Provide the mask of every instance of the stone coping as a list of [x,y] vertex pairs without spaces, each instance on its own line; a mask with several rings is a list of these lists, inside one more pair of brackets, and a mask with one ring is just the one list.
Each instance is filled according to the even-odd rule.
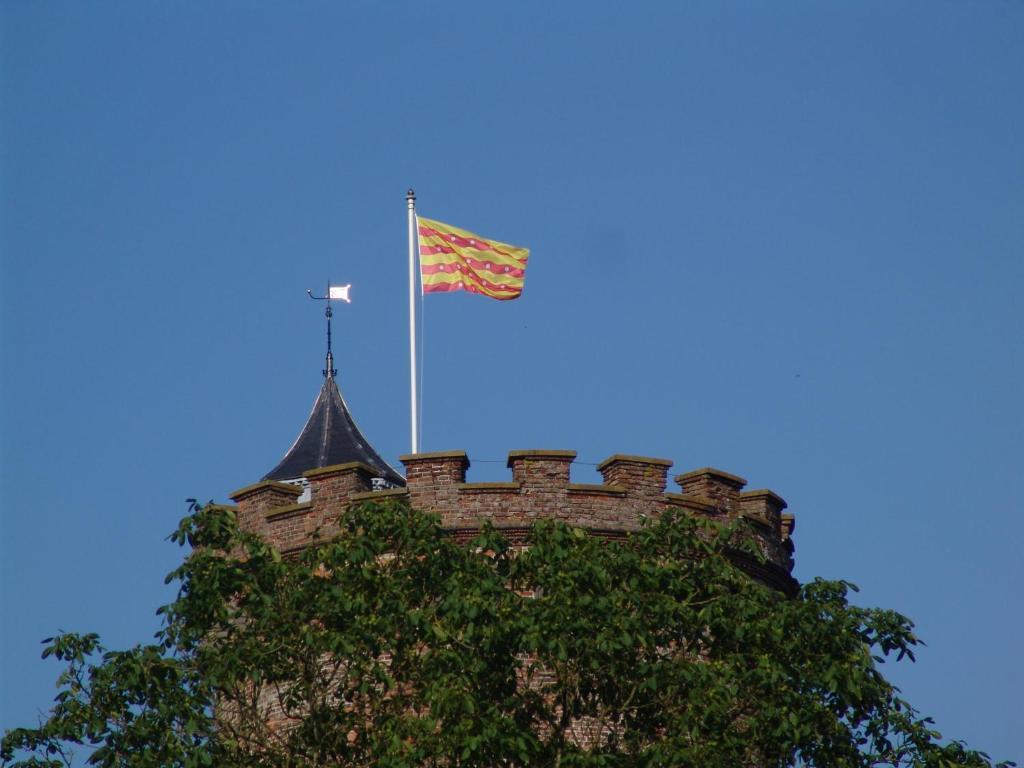
[[665,499],[673,505],[693,510],[716,514],[718,511],[718,505],[702,497],[693,496],[670,492],[664,494]]
[[514,460],[531,460],[552,459],[572,461],[576,458],[577,452],[573,450],[547,449],[528,449],[524,450],[515,450],[509,451],[507,461],[507,467],[511,468]]
[[606,467],[614,463],[623,462],[645,464],[665,467],[666,469],[672,466],[673,462],[667,459],[640,456],[636,455],[621,454],[614,454],[598,464],[596,468],[598,472],[602,471]]
[[741,489],[746,483],[746,480],[739,476],[710,467],[705,467],[678,475],[674,479],[678,484],[682,485],[685,480],[696,479],[705,476],[710,476],[716,479],[724,481],[729,484]]
[[619,497],[625,496],[626,489],[618,485],[608,484],[609,485],[600,484],[570,483],[567,487],[568,492],[577,494],[596,495],[601,495]]
[[460,458],[469,463],[469,459],[465,450],[452,450],[450,451],[431,452],[425,453],[407,454],[399,456],[399,460],[404,464],[421,461],[434,461],[439,459],[456,458]]
[[471,493],[476,492],[480,493],[495,492],[518,492],[522,485],[518,482],[479,482],[477,483],[465,483],[457,484],[456,487],[460,492],[467,492]]
[[409,492],[407,488],[392,488],[373,491],[360,492],[351,494],[350,499],[353,501],[360,501],[404,497],[408,496]]
[[779,495],[768,489],[757,489],[749,491],[740,492],[740,500],[750,499],[765,498],[774,502],[780,509],[784,509],[788,506],[785,500]]
[[264,519],[269,522],[275,521],[281,519],[303,514],[311,510],[313,505],[310,501],[302,503],[272,508],[271,510],[264,513]]
[[355,470],[363,472],[372,476],[379,476],[380,472],[366,463],[358,461],[353,461],[309,470],[303,473],[303,477],[307,479],[318,479],[323,477]]
[[294,485],[284,483],[272,480],[264,480],[257,483],[241,488],[228,495],[234,501],[238,501],[255,493],[262,490],[275,490],[298,497],[302,495],[303,489]]

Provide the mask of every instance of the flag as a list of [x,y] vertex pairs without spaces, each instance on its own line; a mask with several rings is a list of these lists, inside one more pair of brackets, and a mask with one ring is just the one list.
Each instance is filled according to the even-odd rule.
[[351,302],[349,295],[351,284],[342,286],[336,285],[329,285],[328,290],[328,298],[331,300],[340,300],[350,304]]
[[473,233],[434,220],[418,217],[419,250],[422,289],[424,293],[435,293],[463,290],[501,300],[515,299],[522,293],[526,268],[529,255],[528,249],[483,238]]

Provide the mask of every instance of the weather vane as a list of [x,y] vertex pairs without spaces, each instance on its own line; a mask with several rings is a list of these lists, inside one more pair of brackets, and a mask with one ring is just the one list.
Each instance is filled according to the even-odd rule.
[[343,301],[351,304],[349,293],[352,284],[342,285],[333,285],[329,283],[326,296],[313,296],[311,289],[306,290],[308,295],[311,299],[320,300],[325,300],[327,304],[325,314],[327,321],[327,346],[326,367],[322,372],[325,377],[333,378],[337,372],[334,366],[332,350],[331,325],[332,312],[331,301]]

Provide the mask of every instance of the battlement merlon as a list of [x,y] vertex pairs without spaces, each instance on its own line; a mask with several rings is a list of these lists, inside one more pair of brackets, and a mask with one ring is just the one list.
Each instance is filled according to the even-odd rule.
[[606,485],[614,485],[624,489],[628,497],[654,499],[662,497],[666,490],[668,470],[673,464],[671,460],[630,455],[616,454],[597,464],[597,469],[601,474]]
[[271,532],[265,523],[265,515],[277,508],[293,505],[302,493],[302,489],[296,486],[271,480],[265,480],[235,491],[229,496],[237,505],[237,518],[241,527],[245,530],[262,535],[273,541]]
[[744,478],[710,467],[705,467],[675,476],[675,480],[682,490],[684,496],[703,498],[714,506],[720,513],[735,515],[740,509],[740,492],[747,482]]

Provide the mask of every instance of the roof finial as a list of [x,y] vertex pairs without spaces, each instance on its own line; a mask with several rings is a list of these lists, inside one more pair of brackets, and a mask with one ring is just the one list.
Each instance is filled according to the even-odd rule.
[[350,304],[349,292],[351,284],[341,286],[328,284],[327,296],[315,297],[309,289],[307,293],[311,299],[328,301],[325,311],[327,323],[327,343],[326,366],[322,373],[327,378],[334,378],[337,372],[334,365],[332,346],[331,320],[333,313],[331,305],[331,300],[339,300]]

